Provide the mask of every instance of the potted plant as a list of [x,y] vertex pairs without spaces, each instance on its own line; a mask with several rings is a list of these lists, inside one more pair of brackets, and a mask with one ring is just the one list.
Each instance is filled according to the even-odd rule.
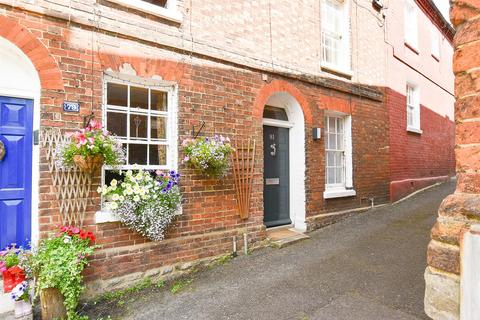
[[165,231],[172,222],[177,214],[181,201],[180,191],[178,185],[180,174],[173,170],[166,173],[159,170],[154,171],[140,170],[119,171],[123,181],[120,182],[114,179],[107,185],[98,188],[98,192],[110,200],[104,205],[110,210],[128,227],[147,237],[152,240],[158,241],[163,239]]
[[229,167],[229,160],[230,156],[235,150],[230,144],[230,138],[216,135],[213,137],[199,137],[195,139],[185,139],[182,144],[185,156],[182,162],[192,167],[200,170],[209,176],[220,177],[226,175]]
[[114,166],[123,164],[125,161],[125,153],[121,143],[116,140],[108,131],[102,129],[102,124],[92,119],[86,128],[73,132],[66,133],[70,139],[64,143],[57,146],[56,155],[57,159],[56,163],[58,168],[68,169],[75,165],[81,170],[85,172],[91,173],[104,164]]
[[79,319],[76,310],[79,297],[83,289],[83,278],[82,273],[85,267],[88,263],[87,257],[93,253],[96,247],[94,244],[95,238],[93,233],[85,231],[75,227],[70,227],[64,226],[60,228],[58,233],[40,241],[39,246],[33,252],[31,259],[32,272],[35,278],[35,296],[40,296],[41,305],[42,319],[62,319],[66,317],[68,319]]
[[4,290],[5,293],[10,293],[10,297],[15,301],[15,318],[24,318],[30,316],[32,313],[32,308],[30,296],[30,285],[28,279],[31,278],[30,268],[28,264],[29,256],[29,252],[15,246],[13,243],[4,250],[0,252],[0,270],[2,271]]
[[15,301],[15,309],[14,313],[16,318],[20,318],[24,319],[32,315],[32,307],[30,295],[30,286],[28,281],[23,281],[14,287],[10,294],[11,298]]

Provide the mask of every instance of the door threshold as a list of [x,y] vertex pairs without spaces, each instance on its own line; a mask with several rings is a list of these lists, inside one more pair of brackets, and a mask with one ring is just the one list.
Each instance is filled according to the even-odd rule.
[[270,227],[265,226],[267,231],[281,229],[287,228],[291,229],[289,228],[294,228],[294,225],[292,224],[285,224],[287,225],[282,225]]

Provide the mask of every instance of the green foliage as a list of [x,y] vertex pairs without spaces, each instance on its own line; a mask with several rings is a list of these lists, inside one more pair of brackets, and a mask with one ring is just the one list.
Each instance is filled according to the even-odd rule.
[[173,283],[173,284],[170,289],[170,291],[172,294],[176,294],[180,292],[186,288],[187,286],[193,282],[193,279],[182,279]]
[[229,157],[235,150],[230,144],[229,139],[222,136],[215,136],[211,138],[205,137],[201,137],[194,139],[185,139],[182,144],[185,155],[183,162],[193,167],[202,171],[211,176],[220,177],[225,175],[229,167]]
[[227,254],[223,256],[216,260],[216,264],[221,265],[223,265],[231,261],[233,257],[232,256],[231,254]]
[[81,238],[78,233],[74,234],[62,233],[41,241],[38,248],[33,254],[31,259],[32,269],[36,279],[35,293],[37,297],[42,289],[57,288],[64,297],[64,302],[67,312],[67,316],[68,320],[86,319],[76,314],[76,309],[79,297],[84,288],[82,284],[83,277],[82,272],[84,268],[88,263],[87,256],[91,255],[96,247],[91,245],[91,239],[87,237]]
[[12,267],[18,265],[20,261],[18,254],[13,251],[9,251],[3,258],[4,258],[5,265],[7,269]]

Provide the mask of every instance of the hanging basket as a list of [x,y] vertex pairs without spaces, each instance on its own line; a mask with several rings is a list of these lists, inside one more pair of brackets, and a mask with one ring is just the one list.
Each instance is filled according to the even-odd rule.
[[102,166],[104,161],[104,159],[102,155],[89,156],[76,155],[73,157],[73,161],[78,168],[82,171],[84,172],[91,173]]

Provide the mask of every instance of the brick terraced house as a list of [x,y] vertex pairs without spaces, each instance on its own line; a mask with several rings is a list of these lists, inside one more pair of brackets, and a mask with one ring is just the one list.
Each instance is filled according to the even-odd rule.
[[[192,263],[231,252],[233,235],[240,239],[246,234],[250,245],[258,245],[266,236],[266,227],[289,225],[300,231],[309,231],[371,206],[395,200],[418,188],[453,174],[453,79],[451,73],[452,31],[429,0],[384,1],[383,6],[373,5],[371,0],[239,1],[234,2],[171,0],[158,1],[124,0],[0,0],[0,137],[8,152],[0,166],[0,246],[42,238],[63,222],[58,197],[59,190],[49,166],[49,151],[45,146],[45,129],[58,128],[65,132],[80,128],[91,113],[120,138],[128,150],[127,167],[135,164],[152,169],[177,169],[181,172],[182,212],[163,241],[151,242],[126,228],[102,207],[102,200],[95,190],[101,182],[110,180],[111,172],[105,167],[95,176],[87,197],[83,226],[97,235],[98,249],[85,273],[89,295],[122,287],[145,276],[166,276],[189,269]],[[181,142],[202,126],[201,135],[223,134],[235,141],[247,138],[256,139],[257,153],[249,219],[240,219],[232,174],[223,179],[207,178],[182,164]]]

